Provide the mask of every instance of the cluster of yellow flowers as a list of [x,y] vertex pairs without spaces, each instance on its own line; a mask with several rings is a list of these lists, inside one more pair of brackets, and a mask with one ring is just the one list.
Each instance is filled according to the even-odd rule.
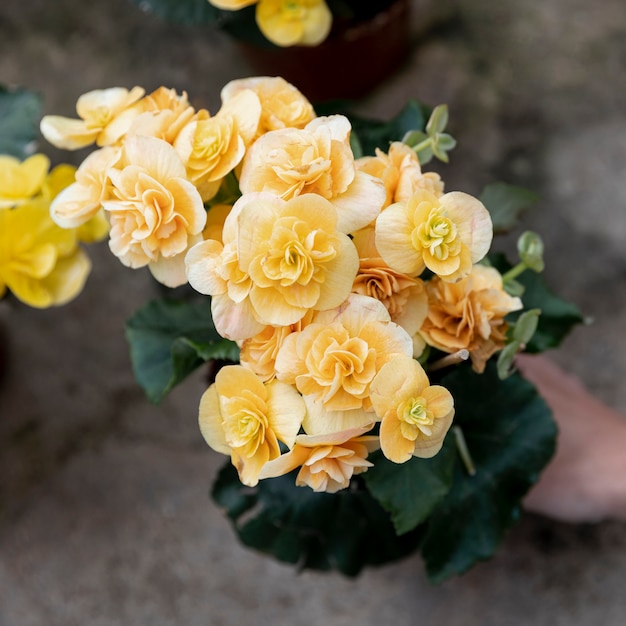
[[208,0],[211,4],[221,9],[235,11],[251,5],[256,5],[256,22],[263,35],[270,41],[279,46],[286,47],[295,45],[316,46],[326,39],[330,31],[332,23],[332,14],[325,0]]
[[[507,312],[522,308],[520,299],[507,295],[497,270],[477,263],[486,255],[492,240],[492,222],[486,209],[478,199],[461,192],[446,193],[439,175],[422,172],[414,150],[399,141],[369,157],[355,159],[349,143],[351,124],[343,115],[317,117],[309,101],[296,88],[278,77],[235,80],[222,89],[222,108],[214,115],[192,108],[186,97],[164,87],[145,97],[142,88],[93,91],[78,99],[79,119],[45,116],[41,126],[43,134],[58,147],[79,148],[94,142],[101,148],[90,154],[76,172],[76,180],[52,200],[51,216],[60,226],[77,228],[103,210],[110,223],[110,249],[129,267],[148,266],[156,279],[171,287],[187,283],[210,298],[216,331],[240,345],[240,364],[224,367],[201,398],[200,428],[210,447],[231,457],[243,484],[254,486],[260,479],[281,475],[301,467],[296,483],[331,493],[348,486],[352,477],[371,466],[367,454],[378,447],[392,462],[403,463],[413,456],[430,457],[439,452],[454,415],[453,399],[446,388],[431,384],[419,360],[427,344],[448,353],[468,349],[475,369],[481,372],[487,359],[504,345]],[[236,177],[241,195],[232,206],[218,203],[220,187]]]
[[50,164],[48,157],[42,154],[36,154],[22,161],[10,155],[0,155],[0,299],[9,289],[18,299],[31,306],[41,308],[63,304],[74,298],[82,290],[91,267],[88,257],[79,246],[80,242],[90,243],[106,236],[108,224],[102,215],[97,215],[79,228],[68,230],[61,228],[52,221],[49,210],[50,204],[60,191],[74,181],[75,168],[69,165],[59,165],[49,172]]

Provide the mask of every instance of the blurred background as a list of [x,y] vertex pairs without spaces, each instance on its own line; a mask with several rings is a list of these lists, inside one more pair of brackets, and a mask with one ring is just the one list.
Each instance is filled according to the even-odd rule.
[[[10,347],[8,374],[0,388],[0,626],[237,625],[459,624],[620,625],[626,621],[626,525],[614,523],[586,526],[561,524],[526,514],[507,538],[494,559],[436,588],[427,583],[419,557],[368,571],[353,581],[334,574],[301,573],[240,547],[224,517],[207,496],[212,479],[223,460],[206,446],[197,429],[197,405],[204,386],[201,373],[173,392],[159,407],[150,405],[132,378],[122,326],[127,316],[158,291],[147,271],[127,271],[102,245],[89,248],[95,266],[83,294],[69,306],[40,312],[14,302],[0,302],[0,325]],[[523,227],[539,230],[546,241],[547,281],[560,295],[577,303],[592,324],[577,329],[553,358],[578,375],[604,402],[626,412],[626,51],[626,3],[622,0],[525,0],[413,0],[410,56],[381,86],[354,106],[359,113],[389,119],[411,98],[450,106],[450,132],[460,141],[449,166],[439,167],[448,189],[477,194],[487,182],[501,180],[533,189],[541,198],[524,219]],[[218,111],[220,90],[229,80],[254,74],[240,50],[225,34],[212,28],[166,24],[127,1],[87,2],[76,0],[2,0],[0,7],[0,83],[23,86],[43,94],[45,113],[73,116],[77,97],[94,88],[142,85],[148,92],[161,85],[187,91],[193,104]],[[42,143],[41,148],[55,159],[77,163],[83,155],[61,153]]]

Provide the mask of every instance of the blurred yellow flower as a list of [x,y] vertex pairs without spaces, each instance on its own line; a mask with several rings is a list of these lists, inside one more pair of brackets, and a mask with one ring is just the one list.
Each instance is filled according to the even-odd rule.
[[50,217],[48,203],[42,199],[23,204],[17,208],[0,210],[0,298],[8,289],[19,299],[30,306],[41,308],[64,304],[75,297],[82,289],[90,270],[90,261],[77,244],[76,231],[63,229],[54,224]]
[[421,329],[421,333],[427,343],[445,352],[451,353],[463,349],[469,350],[474,370],[480,373],[484,370],[486,361],[505,344],[507,325],[504,319],[507,314],[522,308],[522,303],[519,298],[508,295],[503,288],[501,275],[495,268],[476,265],[467,277],[456,283],[447,283],[435,277],[426,284],[429,303],[428,315]]
[[259,98],[261,106],[261,115],[256,137],[271,131],[286,128],[293,128],[302,129],[315,118],[315,113],[309,100],[295,87],[280,77],[254,77],[234,80],[225,85],[221,92],[221,98],[225,105],[243,90],[249,89],[255,92]]
[[317,492],[334,493],[349,486],[352,476],[365,472],[373,464],[366,460],[368,454],[379,448],[378,437],[364,435],[374,424],[369,424],[361,428],[350,429],[342,432],[314,436],[306,435],[298,435],[292,450],[267,463],[261,471],[260,478],[263,479],[285,475],[298,467],[302,467],[296,478],[296,486],[308,486]]
[[277,458],[280,454],[278,440],[292,448],[306,409],[303,400],[293,387],[276,381],[264,385],[254,373],[239,365],[223,367],[218,373],[214,384],[209,387],[202,397],[199,410],[199,423],[202,434],[209,446],[220,453],[229,454],[243,484],[250,486],[256,485],[262,468],[267,461]]
[[386,194],[382,181],[364,172],[357,171],[349,142],[351,124],[343,115],[315,118],[303,130],[287,129],[268,132],[259,138],[249,149],[244,159],[240,180],[241,193],[266,191],[286,199],[309,193],[317,194],[330,201],[337,208],[338,220],[338,230],[349,233],[365,226],[375,219],[384,203]]
[[451,425],[454,415],[454,405],[452,396],[448,390],[438,385],[431,385],[421,365],[414,359],[400,356],[385,364],[371,384],[371,400],[376,414],[381,421],[380,430],[380,444],[383,454],[390,460],[396,463],[404,463],[414,456],[425,458],[433,457],[441,448],[446,434]]
[[370,297],[353,294],[338,308],[317,313],[302,331],[292,333],[285,338],[276,358],[276,379],[296,386],[303,395],[307,406],[307,413],[303,425],[306,432],[313,435],[335,432],[363,426],[373,421],[370,393],[370,384],[380,369],[386,362],[399,355],[411,356],[413,352],[412,338],[399,326],[391,322],[389,314],[382,303]]
[[153,137],[131,136],[125,139],[122,159],[108,169],[108,177],[111,182],[110,194],[103,204],[111,225],[109,245],[113,253],[126,265],[133,268],[147,266],[158,281],[170,287],[178,286],[186,282],[184,259],[186,251],[201,238],[201,234],[206,222],[206,213],[198,191],[185,177],[185,167],[173,147],[165,141]]
[[375,156],[362,157],[356,161],[357,168],[382,180],[387,193],[387,199],[384,206],[388,206],[392,203],[407,200],[419,189],[425,189],[437,196],[443,195],[444,186],[439,175],[433,172],[422,173],[419,161],[414,151],[407,145],[401,142],[392,142],[387,154],[377,148]]
[[332,14],[324,0],[260,0],[256,8],[256,20],[260,30],[272,43],[282,47],[297,45],[314,46],[319,44],[326,39],[330,31],[332,23]]
[[489,249],[493,233],[491,218],[487,210],[479,200],[462,192],[451,192],[439,197],[423,189],[413,194],[407,201],[398,202],[386,208],[376,219],[375,244],[385,262],[392,268],[412,276],[418,276],[426,267],[445,281],[458,281],[470,272],[473,264],[482,259]]
[[102,90],[95,90],[82,95],[77,102],[76,109],[80,119],[73,119],[60,116],[44,116],[40,125],[41,132],[46,139],[58,148],[70,149],[79,149],[96,142],[98,146],[114,145],[124,135],[137,115],[144,109],[140,101],[144,94],[144,88],[135,87],[131,90],[116,87]]
[[228,10],[238,10],[254,4],[258,2],[258,0],[208,0],[211,4],[221,9]]
[[0,155],[0,209],[16,206],[27,202],[40,192],[47,176],[50,163],[49,158],[42,154],[36,154],[22,161],[9,155]]

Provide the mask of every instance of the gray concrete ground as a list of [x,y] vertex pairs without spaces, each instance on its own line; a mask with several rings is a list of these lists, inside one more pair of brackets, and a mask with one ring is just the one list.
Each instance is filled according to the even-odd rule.
[[[622,625],[626,619],[626,526],[612,523],[580,528],[525,515],[493,560],[434,589],[427,583],[418,558],[367,572],[354,582],[337,575],[301,574],[240,547],[223,517],[206,495],[221,459],[203,444],[196,425],[197,402],[204,385],[199,375],[174,392],[159,408],[149,405],[132,380],[123,333],[123,319],[156,291],[147,272],[130,272],[102,247],[92,250],[94,272],[82,296],[62,309],[41,312],[0,302],[0,321],[8,336],[11,353],[9,376],[0,392],[0,626],[225,625],[463,624],[468,625]],[[360,112],[389,117],[410,97],[450,105],[452,130],[461,143],[444,175],[449,188],[475,192],[494,178],[527,185],[542,195],[540,203],[524,222],[546,235],[549,282],[563,295],[577,302],[595,324],[577,330],[555,357],[585,380],[598,395],[618,409],[626,407],[626,255],[626,186],[626,4],[621,0],[538,0],[489,2],[477,0],[415,0],[414,47],[409,63],[359,106]],[[3,0],[0,9],[0,81],[42,91],[48,112],[71,115],[76,98],[87,90],[115,85],[155,87],[161,84],[188,90],[194,101],[216,109],[221,85],[250,72],[229,39],[208,29],[164,25],[121,0],[87,3],[76,0]]]

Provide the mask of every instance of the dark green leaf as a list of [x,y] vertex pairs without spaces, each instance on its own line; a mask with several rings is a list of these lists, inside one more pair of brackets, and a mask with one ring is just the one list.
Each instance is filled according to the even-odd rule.
[[400,535],[412,530],[425,520],[434,508],[448,492],[451,486],[456,450],[453,437],[448,437],[441,451],[432,459],[423,459],[414,457],[405,463],[397,464],[387,460],[380,451],[370,456],[370,460],[375,464],[363,476],[368,489],[374,498],[389,512],[397,534]]
[[33,152],[33,143],[38,136],[39,123],[42,107],[42,99],[38,94],[21,89],[10,90],[0,85],[0,154],[8,154],[23,159]]
[[493,222],[494,232],[505,232],[511,229],[515,224],[520,214],[537,201],[537,195],[526,189],[500,182],[487,185],[480,194],[479,198],[489,211]]
[[190,24],[199,24],[213,22],[217,20],[221,15],[221,11],[209,3],[208,0],[131,0],[134,4],[138,5],[141,9],[152,12],[162,18],[169,21]]
[[422,546],[422,552],[430,580],[437,582],[465,571],[478,561],[489,558],[502,541],[506,531],[518,518],[521,500],[552,456],[555,447],[556,427],[548,407],[532,385],[516,374],[503,381],[498,379],[495,363],[489,362],[484,374],[478,375],[468,366],[460,366],[442,380],[442,384],[450,390],[455,399],[456,414],[455,423],[462,428],[469,451],[477,471],[474,476],[469,476],[459,459],[456,464],[452,489],[430,516]]
[[335,494],[315,493],[310,488],[295,486],[295,472],[282,477],[261,481],[254,489],[241,486],[235,470],[229,462],[220,472],[212,491],[212,495],[217,504],[225,509],[240,539],[245,545],[302,568],[322,570],[336,569],[349,576],[357,575],[364,566],[381,564],[404,557],[416,549],[420,537],[417,530],[397,538],[387,514],[365,489],[346,489]]
[[129,343],[133,371],[136,379],[151,401],[158,402],[174,387],[205,361],[212,359],[238,360],[238,349],[236,344],[219,336],[212,323],[209,297],[203,299],[194,303],[180,301],[164,300],[152,301],[137,311],[126,323],[126,336]]
[[376,147],[387,153],[390,144],[394,141],[401,141],[409,131],[415,130],[420,131],[424,130],[426,108],[415,100],[411,100],[397,116],[386,122],[348,115],[352,124],[353,132],[357,135],[364,155],[374,155]]

